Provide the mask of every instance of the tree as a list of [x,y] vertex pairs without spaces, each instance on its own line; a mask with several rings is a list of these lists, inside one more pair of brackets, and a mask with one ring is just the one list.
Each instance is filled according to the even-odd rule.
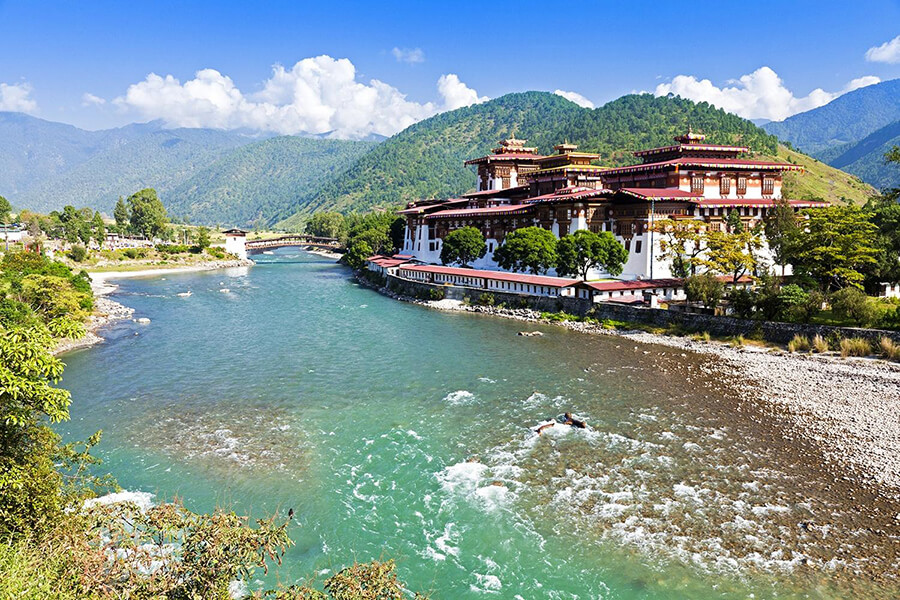
[[94,214],[91,226],[93,231],[93,236],[98,245],[102,247],[105,241],[106,235],[106,226],[99,211]]
[[836,205],[825,208],[803,211],[805,220],[792,236],[789,242],[795,274],[810,277],[815,280],[827,291],[848,286],[861,286],[864,279],[863,272],[877,263],[878,250],[873,244],[877,228],[870,220],[871,214],[861,208],[850,205],[844,206]]
[[767,216],[764,227],[764,231],[767,243],[772,252],[775,264],[781,266],[783,276],[787,264],[791,262],[790,249],[790,241],[795,238],[798,226],[796,213],[787,200],[782,198],[775,201],[774,209]]
[[745,230],[739,233],[731,233],[719,231],[710,231],[705,234],[706,246],[701,262],[711,271],[731,276],[733,283],[737,283],[741,276],[753,271],[758,263],[753,251],[759,248],[761,244],[759,237],[755,232]]
[[167,216],[166,211],[155,190],[150,187],[137,192],[128,198],[128,202],[130,213],[130,228],[133,233],[144,236],[151,239],[159,236],[164,232],[167,222]]
[[[0,222],[5,226],[8,224],[12,208],[8,200],[0,194]],[[9,252],[9,232],[5,230],[4,234],[6,251]]]
[[698,220],[681,220],[663,219],[653,224],[653,231],[663,234],[660,243],[661,254],[658,259],[670,262],[670,270],[673,276],[681,278],[687,277],[695,273],[700,261],[699,257],[703,250],[703,236],[707,226],[705,222]]
[[833,313],[840,317],[849,319],[857,325],[863,327],[871,325],[877,319],[877,309],[867,295],[857,287],[849,286],[835,292],[831,295],[830,302]]
[[687,277],[685,281],[685,293],[689,302],[699,302],[708,308],[713,308],[717,306],[723,297],[724,291],[724,286],[722,282],[711,273],[702,273],[704,274]]
[[197,234],[197,246],[202,250],[204,250],[210,246],[210,240],[209,229],[204,226],[199,226]]
[[444,238],[441,251],[441,260],[444,265],[457,264],[466,268],[472,262],[486,255],[487,248],[484,238],[480,230],[471,226],[466,226],[451,232]]
[[736,209],[732,209],[728,214],[726,221],[727,231],[734,234],[741,233],[746,229],[741,219],[739,211]]
[[315,212],[305,224],[305,232],[311,235],[321,237],[339,238],[345,233],[347,228],[345,219],[342,214],[335,212]]
[[118,231],[122,234],[126,233],[130,225],[131,215],[128,206],[120,195],[114,209],[114,217]]
[[614,276],[620,274],[628,256],[628,252],[615,238],[610,232],[595,233],[587,230],[578,230],[574,234],[561,237],[557,243],[557,272],[563,276],[575,276],[587,281],[589,271],[593,269],[599,269]]
[[373,250],[369,244],[363,240],[358,240],[353,242],[344,256],[343,261],[350,267],[354,269],[360,269],[365,265],[366,259],[374,254]]
[[494,252],[494,258],[502,269],[520,272],[527,270],[534,274],[542,274],[556,265],[557,259],[556,247],[557,241],[554,235],[549,230],[533,226],[516,230],[507,235],[503,244]]

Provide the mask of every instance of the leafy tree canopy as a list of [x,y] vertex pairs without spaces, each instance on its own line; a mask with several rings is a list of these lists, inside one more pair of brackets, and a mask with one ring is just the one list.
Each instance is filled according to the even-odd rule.
[[444,265],[458,264],[463,267],[467,267],[472,262],[484,256],[488,250],[483,236],[480,230],[471,226],[467,226],[452,231],[444,238],[441,253],[441,260]]
[[613,276],[619,275],[628,257],[628,252],[615,238],[610,232],[595,233],[587,230],[579,230],[573,234],[561,237],[557,243],[557,273],[563,276],[576,276],[586,281],[589,271],[599,269]]
[[538,227],[533,226],[519,229],[507,235],[503,243],[494,253],[494,258],[500,267],[507,270],[520,272],[529,271],[534,274],[542,274],[557,264],[556,239],[551,231]]

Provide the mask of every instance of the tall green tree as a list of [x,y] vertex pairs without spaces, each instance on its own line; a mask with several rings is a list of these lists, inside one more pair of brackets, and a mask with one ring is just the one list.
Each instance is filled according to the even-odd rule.
[[106,238],[106,226],[99,211],[94,214],[91,226],[93,236],[98,245],[102,247]]
[[347,227],[345,218],[341,213],[333,212],[315,212],[305,224],[305,232],[313,236],[339,238],[346,234]]
[[563,276],[575,276],[587,281],[589,271],[599,269],[611,275],[615,276],[620,274],[628,257],[628,252],[615,238],[611,232],[603,232],[597,233],[586,230],[578,230],[574,234],[561,237],[557,243],[557,273]]
[[444,265],[458,264],[463,267],[467,267],[471,263],[486,255],[487,247],[483,236],[480,230],[471,226],[466,226],[450,232],[443,240],[441,251],[441,260]]
[[757,266],[755,252],[761,245],[760,237],[753,231],[745,230],[738,233],[733,233],[721,231],[708,231],[705,235],[705,249],[701,261],[704,266],[711,271],[731,276],[733,283],[737,283],[742,276],[753,272]]
[[137,192],[128,198],[130,217],[130,230],[135,233],[151,239],[162,235],[167,225],[167,213],[154,188],[147,188]]
[[[8,200],[0,194],[0,224],[5,226],[8,225],[12,208]],[[9,250],[9,232],[4,232],[6,252]]]
[[125,234],[130,226],[131,215],[128,206],[122,197],[120,195],[114,209],[114,216],[117,229],[120,234]]
[[542,274],[557,264],[556,238],[551,231],[538,227],[533,226],[516,230],[507,235],[503,243],[494,253],[494,258],[502,269],[520,272],[529,271],[533,274]]
[[786,199],[781,198],[775,201],[775,205],[773,209],[767,216],[764,226],[765,238],[772,253],[775,264],[781,267],[783,276],[787,264],[791,262],[790,249],[790,241],[795,238],[798,227],[797,216],[793,208]]
[[878,250],[874,244],[877,228],[871,220],[871,213],[859,207],[850,205],[844,206],[835,205],[830,207],[802,211],[805,219],[790,240],[792,263],[795,274],[806,276],[816,280],[826,291],[852,286],[861,287],[864,279],[864,272],[877,263]]
[[202,250],[204,250],[210,246],[211,241],[210,239],[209,228],[203,226],[199,226],[197,233],[197,246]]
[[695,273],[700,263],[700,255],[703,249],[702,245],[707,224],[703,221],[691,219],[681,220],[663,219],[654,223],[653,230],[661,234],[661,238],[659,242],[661,253],[658,259],[669,262],[672,275],[679,278],[685,278]]

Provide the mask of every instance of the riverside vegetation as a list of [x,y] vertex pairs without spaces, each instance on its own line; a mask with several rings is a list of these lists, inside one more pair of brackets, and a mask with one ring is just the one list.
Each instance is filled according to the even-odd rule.
[[[250,526],[248,519],[222,509],[209,514],[195,514],[177,501],[150,506],[131,501],[115,502],[116,496],[99,496],[118,489],[111,477],[100,474],[99,462],[90,452],[102,439],[99,431],[81,442],[64,444],[51,425],[69,418],[70,392],[57,387],[65,365],[51,353],[59,339],[81,336],[94,303],[87,275],[36,253],[7,253],[0,263],[0,545],[0,598],[35,599],[130,598],[205,599],[234,597],[236,581],[249,582],[255,570],[277,563],[291,542],[287,529],[291,517],[270,516]],[[405,596],[391,561],[352,565],[324,581],[324,592],[307,585],[252,592],[253,598],[359,600],[370,598],[399,599]]]

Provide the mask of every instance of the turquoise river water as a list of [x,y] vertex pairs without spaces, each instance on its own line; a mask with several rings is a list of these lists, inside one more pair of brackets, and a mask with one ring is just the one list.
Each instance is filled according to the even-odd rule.
[[[866,598],[896,597],[897,539],[878,527],[810,458],[815,450],[784,440],[711,358],[604,336],[587,336],[551,326],[526,327],[546,332],[544,337],[518,337],[522,323],[477,315],[440,312],[391,300],[352,282],[347,270],[325,259],[295,250],[279,250],[250,268],[122,280],[115,298],[152,323],[121,323],[105,331],[106,344],[68,354],[63,385],[73,391],[72,420],[59,426],[66,439],[82,439],[99,428],[105,431],[99,454],[124,489],[154,493],[158,502],[178,495],[194,511],[223,506],[256,516],[297,511],[290,532],[296,542],[281,568],[254,586],[326,576],[351,561],[393,557],[408,587],[442,598]],[[532,429],[565,410],[584,417],[591,427],[585,431],[556,427],[539,437]]]

